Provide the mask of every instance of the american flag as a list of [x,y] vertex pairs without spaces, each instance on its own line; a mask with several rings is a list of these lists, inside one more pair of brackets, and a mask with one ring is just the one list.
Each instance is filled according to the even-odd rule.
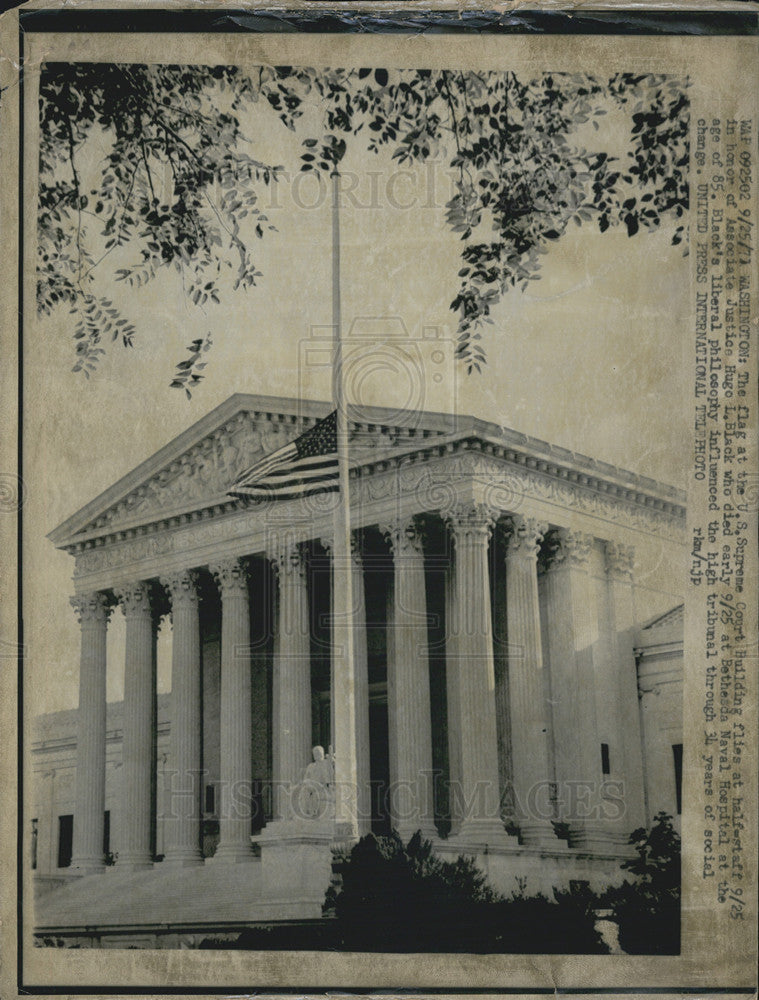
[[338,487],[338,475],[336,410],[293,441],[267,456],[240,474],[228,490],[229,495],[240,498],[277,499],[287,499],[318,491],[336,491]]

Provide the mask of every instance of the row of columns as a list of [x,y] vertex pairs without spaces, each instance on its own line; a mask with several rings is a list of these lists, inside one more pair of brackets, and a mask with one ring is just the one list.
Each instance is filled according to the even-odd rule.
[[[602,779],[595,702],[598,613],[588,564],[593,538],[563,529],[551,533],[552,551],[539,587],[538,556],[547,526],[532,518],[511,516],[506,521],[506,619],[512,778],[515,800],[526,807],[555,781],[560,788],[580,777],[600,790]],[[458,507],[449,517],[454,549],[446,584],[446,673],[452,834],[464,842],[503,842],[488,545],[499,513],[485,504]],[[419,525],[411,519],[380,526],[394,555],[387,632],[387,680],[390,780],[398,815],[394,825],[403,838],[418,830],[435,837],[425,561]],[[222,593],[220,839],[214,860],[230,862],[250,859],[251,711],[248,584],[243,563],[233,558],[210,567]],[[165,864],[199,865],[201,714],[200,626],[196,575],[188,569],[161,579],[171,598],[173,619],[171,752],[178,778],[167,823]],[[273,766],[275,819],[288,815],[284,789],[299,782],[310,753],[311,713],[309,619],[304,557],[298,544],[286,541],[269,553],[280,584],[273,676]],[[155,635],[148,584],[141,581],[116,592],[126,618],[124,737],[124,813],[118,862],[122,868],[151,865],[152,738],[155,731]],[[105,787],[105,636],[111,606],[103,593],[73,598],[81,625],[80,704],[73,865],[87,871],[101,868]],[[369,829],[369,710],[364,594],[360,549],[352,549],[354,637],[355,745],[338,750],[356,755],[358,836]],[[612,701],[636,710],[635,677],[618,631],[632,627],[631,550],[610,543],[606,546],[611,624],[607,649]],[[538,846],[556,843],[548,812],[528,809],[519,819],[522,843]],[[592,818],[569,817],[570,843],[591,849],[606,842],[608,827]],[[624,739],[621,753],[628,782],[638,776],[640,748],[634,736]]]

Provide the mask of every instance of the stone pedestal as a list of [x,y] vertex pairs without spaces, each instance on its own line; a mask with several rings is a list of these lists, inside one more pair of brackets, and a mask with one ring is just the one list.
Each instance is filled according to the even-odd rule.
[[126,644],[124,686],[123,759],[121,830],[117,864],[123,871],[150,867],[154,861],[151,841],[154,807],[155,741],[155,632],[148,585],[143,582],[137,582],[117,592],[126,621]]
[[[263,896],[266,903],[296,903],[303,906],[304,915],[319,917],[332,874],[332,844],[335,832],[334,820],[304,820],[272,821],[253,841],[260,846]],[[308,907],[314,911],[308,914]]]
[[249,861],[253,859],[250,841],[252,784],[250,626],[246,570],[239,560],[233,559],[210,567],[220,587],[222,605],[221,650],[220,756],[220,802],[219,815],[220,837],[216,852],[210,862],[223,863]]
[[73,830],[73,849],[71,867],[83,875],[102,871],[104,867],[103,847],[104,843],[106,704],[106,641],[107,625],[110,609],[104,594],[96,592],[72,598],[71,602],[77,614],[81,631],[77,757],[76,762],[76,793]]
[[383,526],[383,530],[390,543],[394,561],[394,578],[388,628],[393,640],[388,646],[388,672],[387,676],[390,780],[390,811],[392,824],[405,843],[418,829],[425,838],[435,837],[433,788],[428,633],[422,534],[412,520]]
[[200,849],[201,747],[202,716],[201,709],[200,634],[195,573],[184,571],[162,581],[170,592],[173,622],[172,641],[172,681],[171,758],[174,770],[169,779],[169,804],[165,824],[166,847],[164,861],[165,865],[195,866],[203,863]]

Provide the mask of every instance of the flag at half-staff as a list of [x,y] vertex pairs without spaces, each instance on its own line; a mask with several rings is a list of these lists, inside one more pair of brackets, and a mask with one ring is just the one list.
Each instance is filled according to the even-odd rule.
[[323,491],[338,491],[339,481],[337,442],[337,415],[334,411],[296,439],[260,460],[237,477],[228,490],[229,495],[241,498],[270,499],[288,499]]

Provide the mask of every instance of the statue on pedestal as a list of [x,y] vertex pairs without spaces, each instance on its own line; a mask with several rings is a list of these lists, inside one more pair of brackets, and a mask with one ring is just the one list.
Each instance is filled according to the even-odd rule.
[[334,786],[335,778],[334,757],[330,746],[326,755],[323,747],[316,745],[312,749],[313,759],[306,768],[302,785],[302,794],[298,796],[299,800],[301,815],[308,818],[323,819],[331,818],[334,814],[335,790]]

